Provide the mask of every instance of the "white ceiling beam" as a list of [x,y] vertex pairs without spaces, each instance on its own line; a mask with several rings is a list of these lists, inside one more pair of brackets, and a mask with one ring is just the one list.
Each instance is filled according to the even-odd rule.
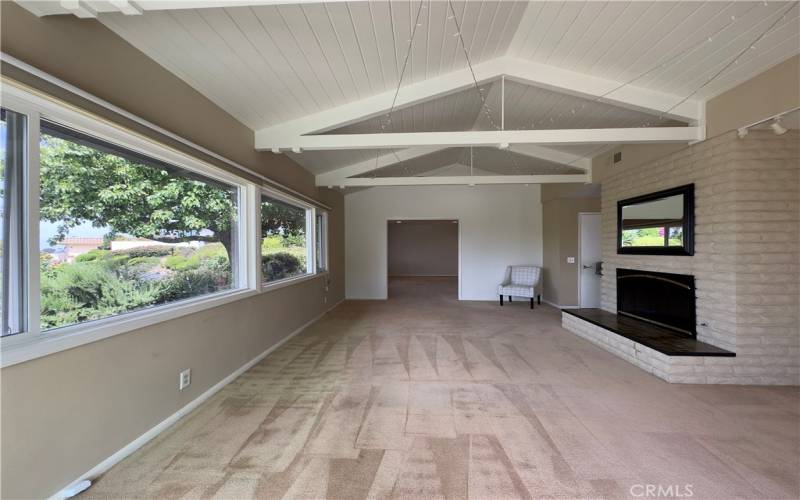
[[[392,90],[283,123],[278,125],[255,131],[255,141],[256,149],[267,150],[278,148],[286,139],[307,134],[324,132],[378,116],[389,111],[395,98],[396,90]],[[395,110],[459,91],[474,85],[472,74],[468,68],[403,86],[397,96]],[[475,77],[480,83],[496,78],[503,73],[502,59],[495,59],[474,66]]]
[[443,147],[436,146],[432,147],[424,147],[401,149],[395,151],[382,154],[375,158],[354,163],[350,165],[317,175],[315,179],[316,186],[326,186],[337,185],[343,180],[349,177],[363,174],[370,171],[413,159],[440,151],[447,148]]
[[548,161],[581,169],[587,172],[591,170],[591,158],[587,158],[582,156],[532,144],[514,144],[509,149],[513,152],[518,154]]
[[141,15],[143,12],[142,8],[135,2],[131,0],[109,0],[109,3],[122,13],[126,15]]
[[[91,0],[87,1],[81,0],[80,3],[85,4],[91,3],[91,6],[85,5],[79,8],[75,8],[76,0],[49,1],[37,0],[15,0],[22,6],[39,17],[54,15],[62,15],[73,14],[79,17],[95,17],[100,13],[106,13],[121,12],[127,15],[138,15],[145,11],[159,11],[185,9],[221,8],[234,7],[321,4],[323,0],[141,0],[137,2],[122,0],[113,0],[103,1]],[[325,0],[326,3],[332,3],[343,2],[348,0]],[[366,0],[349,0],[352,1],[368,1]],[[95,15],[90,15],[91,11]]]
[[[399,163],[403,161],[408,161],[446,149],[446,146],[427,146],[402,149],[382,154],[375,159],[371,159],[358,162],[330,171],[316,175],[315,182],[317,186],[328,186],[339,185],[340,181],[345,179]],[[521,155],[582,169],[588,173],[591,173],[591,159],[570,153],[563,152],[549,148],[529,144],[509,146],[510,151]]]
[[307,150],[384,149],[434,146],[447,147],[507,147],[520,144],[559,145],[613,143],[617,144],[638,143],[686,143],[703,139],[705,127],[652,127],[642,128],[571,129],[438,132],[387,133],[365,134],[340,134],[301,136],[279,145],[280,149]]
[[336,184],[341,187],[403,186],[430,185],[470,185],[493,184],[535,184],[558,183],[590,183],[589,175],[581,174],[575,175],[515,175],[439,176],[405,177],[378,177],[374,178],[362,177],[345,179]]
[[[625,84],[621,82],[587,75],[553,66],[516,58],[506,57],[504,63],[506,78],[525,84],[539,87],[558,92],[566,93],[580,97],[595,99],[622,107],[651,114],[658,116],[681,101],[683,97]],[[690,98],[665,115],[666,118],[695,123],[702,118],[702,102]]]
[[[480,84],[505,76],[518,82],[580,97],[592,99],[658,116],[681,100],[681,96],[671,95],[588,75],[515,58],[501,57],[474,66],[475,76]],[[255,149],[276,151],[287,147],[288,139],[309,134],[317,134],[379,116],[391,110],[396,91],[392,90],[369,97],[259,130],[255,132]],[[474,85],[472,74],[467,68],[403,86],[397,94],[395,110],[454,93]],[[670,118],[693,123],[699,122],[702,118],[703,107],[698,101],[689,99],[664,116]]]
[[59,4],[65,10],[69,13],[71,13],[80,18],[97,18],[97,11],[85,1],[81,0],[61,0]]

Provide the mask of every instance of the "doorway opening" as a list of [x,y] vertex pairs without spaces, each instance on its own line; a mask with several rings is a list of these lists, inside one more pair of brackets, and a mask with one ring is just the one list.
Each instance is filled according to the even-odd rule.
[[387,221],[387,298],[394,300],[406,297],[457,300],[459,295],[459,221],[450,219],[396,219]]

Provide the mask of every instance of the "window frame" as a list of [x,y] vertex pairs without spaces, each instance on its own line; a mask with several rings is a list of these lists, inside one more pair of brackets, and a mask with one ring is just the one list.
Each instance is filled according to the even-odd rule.
[[[3,337],[0,343],[0,366],[5,367],[102,339],[252,296],[260,291],[256,275],[260,270],[253,251],[258,234],[252,228],[257,225],[260,229],[260,220],[254,217],[258,188],[255,184],[236,175],[83,111],[3,81],[2,86],[3,107],[27,116],[27,156],[25,206],[28,227],[24,235],[28,250],[25,273],[27,306],[25,321],[27,327],[23,332]],[[238,190],[237,262],[234,288],[222,291],[58,328],[42,331],[40,324],[40,278],[39,263],[39,149],[41,120],[48,120],[145,155],[186,169],[233,186]]]
[[[257,229],[255,233],[257,237],[257,266],[259,289],[262,292],[272,291],[293,284],[309,280],[318,276],[317,269],[315,246],[315,228],[317,208],[311,204],[266,186],[262,185],[258,194],[256,209]],[[261,263],[261,203],[262,195],[290,205],[306,210],[306,272],[303,274],[269,282],[264,279]]]
[[[329,246],[329,215],[328,211],[322,210],[317,210],[315,216],[315,240],[315,270],[316,274],[324,274],[328,272],[329,262],[329,256],[328,252]],[[316,250],[316,244],[320,244],[320,253],[323,261],[321,267]],[[318,223],[317,218],[321,221],[321,224]],[[317,241],[317,238],[321,238],[321,241]]]

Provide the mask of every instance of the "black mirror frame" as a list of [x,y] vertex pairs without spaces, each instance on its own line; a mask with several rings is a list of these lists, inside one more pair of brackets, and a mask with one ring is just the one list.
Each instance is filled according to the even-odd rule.
[[[622,200],[617,202],[617,254],[656,255],[694,256],[694,183]],[[684,237],[684,245],[680,247],[622,247],[622,210],[624,206],[651,201],[679,194],[683,194],[683,211],[684,215],[682,228]]]

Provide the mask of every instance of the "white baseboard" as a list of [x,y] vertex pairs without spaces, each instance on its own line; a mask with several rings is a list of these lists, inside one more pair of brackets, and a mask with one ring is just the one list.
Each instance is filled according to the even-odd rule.
[[104,460],[52,496],[49,500],[58,500],[66,498],[65,493],[70,490],[78,483],[85,480],[94,480],[122,460],[127,457],[174,424],[183,417],[192,411],[246,371],[258,363],[264,358],[323,317],[327,313],[342,303],[346,299],[342,299],[319,315],[310,320],[233,372],[186,405]]

